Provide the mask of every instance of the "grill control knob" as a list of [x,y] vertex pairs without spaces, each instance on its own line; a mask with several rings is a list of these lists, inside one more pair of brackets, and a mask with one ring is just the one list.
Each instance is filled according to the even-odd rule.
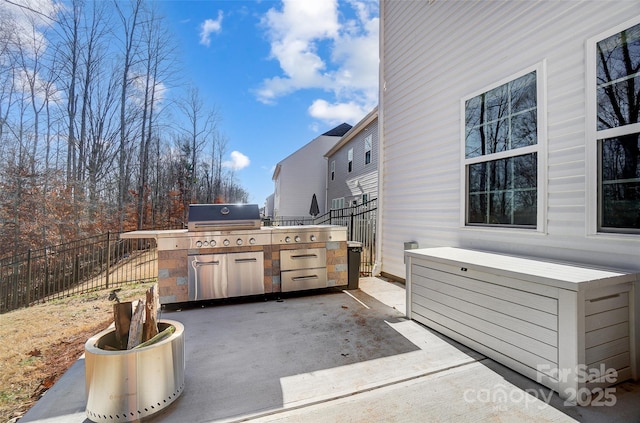
[[213,247],[216,245],[216,241],[215,240],[211,240],[210,242],[210,246]]
[[196,247],[200,248],[201,246],[202,248],[202,241],[196,241],[196,245],[195,243]]
[[257,243],[255,242],[257,242],[255,238],[250,238],[249,241],[250,244],[253,245]]
[[228,246],[230,245],[230,241],[227,239],[226,238],[223,242],[224,246]]
[[291,237],[289,236],[288,236],[285,238],[285,242],[288,243],[292,242],[291,241]]
[[240,238],[239,237],[236,241],[236,244],[240,246],[241,245],[243,244],[243,240]]
[[295,242],[299,242],[301,241],[301,237],[299,236],[295,236]]
[[311,235],[310,238],[310,240],[313,242],[317,240],[315,239],[317,239],[315,235]]
[[205,240],[202,244],[205,248],[206,247],[209,245],[209,242]]

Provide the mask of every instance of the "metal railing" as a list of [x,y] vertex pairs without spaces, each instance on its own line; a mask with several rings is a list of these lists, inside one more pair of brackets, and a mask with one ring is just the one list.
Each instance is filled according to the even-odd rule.
[[362,243],[362,248],[360,264],[360,276],[372,276],[375,259],[376,225],[377,213],[377,199],[373,199],[365,203],[355,206],[332,210],[322,215],[315,217],[279,217],[264,223],[267,225],[274,226],[308,225],[317,224],[315,225],[325,224],[338,225],[347,227],[348,240]]
[[28,251],[28,252],[0,259],[0,314],[9,311],[58,298],[101,289],[106,289],[130,283],[151,281],[157,278],[157,252],[154,240],[119,239],[118,233],[108,233],[67,243]]

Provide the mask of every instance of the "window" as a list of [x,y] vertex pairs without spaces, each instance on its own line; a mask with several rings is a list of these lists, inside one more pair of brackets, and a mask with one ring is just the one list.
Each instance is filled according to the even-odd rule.
[[640,23],[617,31],[587,44],[593,51],[589,65],[595,68],[595,78],[590,81],[594,94],[595,106],[591,116],[595,117],[595,122],[590,119],[589,124],[595,125],[595,153],[597,165],[597,230],[603,232],[640,233],[640,90]]
[[540,197],[538,193],[540,161],[539,87],[539,82],[542,66],[538,67],[480,93],[463,100],[464,118],[464,173],[466,184],[465,225],[490,225],[529,228],[538,228],[541,211]]
[[371,134],[365,138],[364,143],[364,148],[365,154],[364,161],[365,165],[370,164],[371,162],[372,139],[373,138]]
[[369,194],[365,193],[363,194],[362,195],[362,203],[365,204],[368,202],[368,195]]
[[344,197],[340,198],[332,199],[332,202],[331,209],[335,210],[344,208]]
[[348,158],[347,156],[348,162],[348,172],[352,172],[353,168],[353,148],[352,148],[348,150]]
[[331,161],[330,168],[331,178],[332,182],[335,178],[335,160],[333,161]]

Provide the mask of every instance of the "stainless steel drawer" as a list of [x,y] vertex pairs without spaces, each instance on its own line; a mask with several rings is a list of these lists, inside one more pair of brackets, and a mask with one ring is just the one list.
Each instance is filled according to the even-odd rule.
[[281,288],[282,292],[287,292],[310,289],[325,288],[327,287],[327,274],[326,267],[318,268],[285,271],[281,272]]
[[306,249],[284,250],[280,250],[280,265],[282,271],[291,270],[315,268],[326,267],[326,249],[322,248],[315,248],[313,249]]

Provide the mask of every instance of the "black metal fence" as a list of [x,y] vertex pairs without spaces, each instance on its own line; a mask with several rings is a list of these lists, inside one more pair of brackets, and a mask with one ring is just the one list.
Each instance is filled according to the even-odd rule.
[[120,239],[117,233],[108,233],[41,249],[30,250],[26,253],[0,259],[0,314],[9,311],[58,298],[85,292],[114,287],[127,283],[150,281],[157,278],[156,247],[154,240],[144,240],[144,244],[140,240]]
[[347,227],[348,240],[362,243],[362,249],[360,265],[360,276],[371,276],[375,262],[376,225],[377,217],[377,199],[373,199],[365,203],[355,206],[339,209],[332,210],[322,215],[315,217],[280,217],[266,223],[267,225],[279,226],[323,224],[327,224],[343,226]]
[[[157,248],[154,240],[119,239],[119,233],[108,233],[63,244],[30,250],[28,252],[0,259],[0,314],[9,311],[58,298],[96,290],[112,288],[125,284],[157,280]],[[375,256],[377,199],[360,205],[341,209],[331,210],[325,214],[317,217],[285,218],[263,223],[267,225],[282,226],[321,224],[347,226],[348,240],[360,242],[362,246],[360,265],[360,276],[372,276]]]

